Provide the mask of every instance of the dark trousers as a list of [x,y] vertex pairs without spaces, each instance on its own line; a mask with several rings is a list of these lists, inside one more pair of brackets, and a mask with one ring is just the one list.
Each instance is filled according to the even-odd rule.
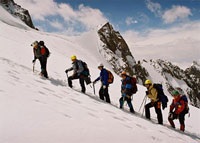
[[39,58],[40,63],[41,67],[41,73],[44,77],[48,78],[48,74],[46,69],[47,61],[47,57],[43,56]]
[[84,82],[84,76],[83,75],[77,76],[79,75],[74,75],[69,77],[68,78],[68,84],[71,88],[72,86],[72,80],[77,79],[79,79],[79,83],[80,83],[82,89],[81,90],[84,94],[86,90]]
[[108,84],[104,90],[103,86],[104,85],[102,85],[99,91],[99,96],[101,100],[104,100],[104,96],[105,98],[107,103],[110,103],[110,99],[108,91]]
[[155,109],[155,111],[157,115],[158,122],[159,124],[163,124],[163,120],[161,108],[161,103],[159,102],[153,102],[155,103],[151,102],[145,105],[145,115],[147,119],[150,119],[150,108],[154,107]]
[[126,101],[130,109],[130,112],[134,112],[133,106],[131,102],[131,95],[129,99],[129,97],[121,97],[119,100],[120,104],[120,108],[123,108],[124,102]]
[[184,131],[185,129],[185,114],[186,114],[184,110],[183,112],[182,112],[178,115],[174,113],[171,113],[169,117],[168,116],[168,120],[170,124],[174,129],[175,127],[175,125],[173,121],[174,120],[178,118],[179,120],[180,126],[180,130]]

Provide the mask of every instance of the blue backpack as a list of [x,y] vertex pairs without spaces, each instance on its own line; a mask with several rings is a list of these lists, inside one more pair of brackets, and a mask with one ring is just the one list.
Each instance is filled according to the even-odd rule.
[[159,100],[162,104],[162,108],[163,110],[167,107],[168,99],[168,98],[164,93],[163,89],[162,84],[153,84],[153,87],[157,90],[158,94],[158,100],[159,98],[158,102]]

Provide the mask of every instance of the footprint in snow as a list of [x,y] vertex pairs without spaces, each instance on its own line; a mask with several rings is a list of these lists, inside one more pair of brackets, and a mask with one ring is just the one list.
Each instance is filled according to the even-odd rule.
[[87,112],[89,113],[87,114],[95,118],[99,118],[99,117],[92,113]]
[[75,99],[71,98],[71,102],[72,101],[76,103],[81,104],[81,102]]
[[113,116],[113,118],[120,121],[124,121],[125,120],[121,118],[116,116]]
[[115,115],[117,114],[113,112],[108,110],[104,110],[105,112]]
[[44,89],[51,92],[55,93],[55,91],[45,87],[42,88]]

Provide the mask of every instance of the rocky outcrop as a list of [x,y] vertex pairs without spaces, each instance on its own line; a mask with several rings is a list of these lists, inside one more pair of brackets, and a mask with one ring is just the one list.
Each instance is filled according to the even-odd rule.
[[193,90],[189,90],[188,93],[189,94],[191,98],[190,98],[192,102],[194,105],[195,106],[199,108],[200,108],[200,64],[198,62],[194,61],[192,66],[191,67],[186,69],[185,72],[187,76],[188,78],[189,76],[189,79],[185,79],[185,80],[187,83],[187,85]]
[[115,31],[110,23],[106,23],[103,27],[98,30],[98,33],[100,37],[101,42],[103,42],[100,45],[99,50],[102,55],[112,66],[114,71],[118,74],[122,71],[126,71],[127,72],[131,75],[134,75],[135,73],[134,67],[136,64],[136,62],[130,51],[128,46],[123,38],[118,31]]
[[35,29],[35,28],[33,24],[32,20],[28,11],[28,10],[25,9],[18,5],[12,0],[0,0],[0,4],[10,13],[14,16],[17,17],[19,17],[24,23],[30,27]]
[[98,31],[101,42],[99,45],[99,51],[104,58],[111,64],[114,71],[118,74],[123,70],[127,71],[131,75],[136,75],[139,84],[143,84],[146,79],[150,79],[156,82],[162,83],[164,87],[168,92],[170,94],[173,90],[178,88],[182,93],[188,95],[190,100],[190,104],[196,107],[200,108],[200,65],[198,62],[194,62],[192,66],[188,69],[184,70],[168,61],[159,59],[155,60],[146,61],[146,60],[136,62],[125,41],[118,31],[114,30],[111,24],[107,23],[102,27]]
[[182,91],[186,94],[187,94],[190,100],[190,104],[196,107],[200,108],[200,67],[198,63],[196,62],[195,61],[191,67],[184,70],[168,61],[165,61],[160,59],[155,61],[152,60],[151,63],[155,70],[159,70],[161,75],[165,78],[168,91],[169,91],[169,93],[176,88],[181,88]]

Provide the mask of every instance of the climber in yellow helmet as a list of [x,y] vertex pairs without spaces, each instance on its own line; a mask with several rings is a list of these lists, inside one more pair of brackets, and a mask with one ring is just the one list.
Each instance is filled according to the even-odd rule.
[[[79,61],[75,55],[72,55],[71,58],[72,63],[72,67],[68,69],[65,70],[66,73],[68,73],[68,72],[73,70],[73,74],[72,75],[68,77],[68,83],[69,87],[73,88],[71,87],[73,87],[72,84],[72,80],[77,79],[79,79],[80,84],[82,89],[81,88],[81,92],[85,93],[86,90],[84,82],[86,78],[87,80],[89,77],[89,69],[87,68],[87,64],[84,62],[80,60]],[[86,83],[88,84],[87,81]],[[90,82],[91,84],[91,81]]]
[[161,103],[158,99],[158,91],[157,91],[155,87],[154,89],[153,82],[152,84],[151,80],[147,79],[144,84],[147,89],[146,94],[146,95],[151,101],[151,102],[145,105],[145,114],[146,118],[150,120],[150,108],[154,107],[157,115],[158,122],[159,124],[163,124],[163,120],[161,108]]

